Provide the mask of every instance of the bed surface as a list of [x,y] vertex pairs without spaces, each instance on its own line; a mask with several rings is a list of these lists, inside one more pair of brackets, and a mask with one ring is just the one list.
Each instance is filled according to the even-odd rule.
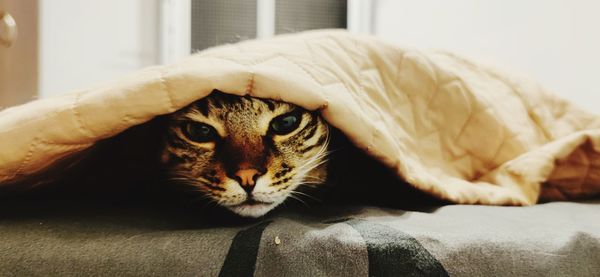
[[310,210],[304,209],[279,212],[262,220],[233,223],[229,221],[216,222],[189,210],[178,208],[165,208],[163,204],[146,203],[96,202],[36,199],[27,201],[3,201],[0,222],[0,276],[92,275],[185,276],[350,276],[420,276],[599,276],[600,269],[600,200],[575,203],[557,202],[527,207],[505,207],[450,205],[409,211],[372,207],[325,206]]

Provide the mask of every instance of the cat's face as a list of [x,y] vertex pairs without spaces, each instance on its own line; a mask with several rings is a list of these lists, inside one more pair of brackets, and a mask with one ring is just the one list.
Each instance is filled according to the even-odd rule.
[[329,133],[328,127],[318,115],[291,104],[249,97],[234,96],[215,91],[212,94],[171,115],[162,160],[173,179],[192,186],[211,200],[242,216],[255,217],[262,216],[283,202],[289,197],[294,197],[299,187],[305,185],[315,186],[323,182],[326,176],[325,166]]

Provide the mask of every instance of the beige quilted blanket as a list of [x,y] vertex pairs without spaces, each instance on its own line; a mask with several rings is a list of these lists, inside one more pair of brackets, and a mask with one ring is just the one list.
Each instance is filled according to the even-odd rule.
[[584,111],[549,93],[534,83],[487,68],[448,53],[419,51],[397,47],[367,36],[354,35],[341,31],[317,31],[278,37],[270,40],[252,41],[218,47],[196,54],[177,64],[149,68],[107,85],[65,94],[6,109],[0,113],[0,184],[5,184],[39,172],[61,159],[88,148],[99,140],[116,135],[129,127],[143,123],[158,115],[170,113],[208,94],[214,89],[236,94],[279,99],[297,104],[312,110],[318,109],[328,122],[342,131],[359,147],[392,168],[412,185],[436,196],[453,202],[510,205],[529,205],[541,200],[556,200],[596,196],[600,191],[600,117]]

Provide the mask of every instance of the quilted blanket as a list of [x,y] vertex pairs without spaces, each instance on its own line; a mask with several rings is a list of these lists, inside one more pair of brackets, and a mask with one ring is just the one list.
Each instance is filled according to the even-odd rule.
[[313,31],[265,40],[251,41],[217,47],[196,54],[176,64],[147,68],[109,84],[38,100],[0,112],[0,184],[17,183],[46,170],[61,161],[133,126],[142,124],[157,116],[173,112],[217,89],[225,92],[287,101],[311,110],[318,110],[331,125],[341,130],[356,146],[395,171],[411,185],[439,198],[458,203],[506,205],[530,205],[542,200],[560,200],[594,196],[600,192],[600,117],[582,110],[548,92],[533,82],[492,69],[445,52],[424,52],[389,44],[369,36],[356,35],[341,31]]

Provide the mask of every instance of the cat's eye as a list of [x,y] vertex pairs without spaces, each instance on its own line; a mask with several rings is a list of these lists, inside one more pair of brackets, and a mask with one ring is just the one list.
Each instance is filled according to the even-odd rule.
[[216,131],[213,127],[209,125],[204,123],[194,122],[186,122],[182,125],[181,129],[184,135],[189,139],[195,142],[199,142],[200,143],[214,141],[218,135]]
[[283,135],[288,134],[297,129],[300,124],[301,120],[301,114],[297,112],[291,112],[274,118],[270,124],[270,129],[274,134],[279,135]]

